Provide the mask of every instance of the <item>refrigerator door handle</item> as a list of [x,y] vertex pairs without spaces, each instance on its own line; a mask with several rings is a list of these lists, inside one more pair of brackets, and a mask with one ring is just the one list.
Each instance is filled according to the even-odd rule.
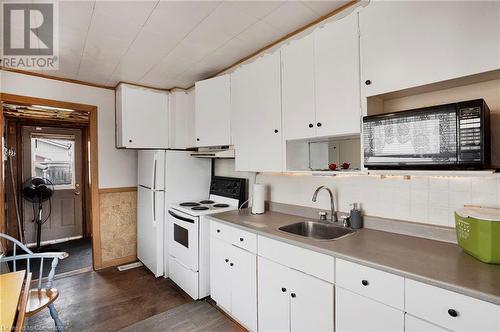
[[152,191],[153,196],[152,203],[153,220],[153,225],[155,224],[156,220],[156,192],[154,191]]
[[157,165],[156,152],[155,155],[153,163],[153,178],[152,189],[155,190],[156,190],[156,187]]

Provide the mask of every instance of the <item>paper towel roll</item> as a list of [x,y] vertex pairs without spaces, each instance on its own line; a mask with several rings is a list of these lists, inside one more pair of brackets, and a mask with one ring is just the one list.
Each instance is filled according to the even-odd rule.
[[265,192],[266,186],[263,184],[254,184],[253,187],[253,191],[252,210],[252,214],[261,214],[265,212]]

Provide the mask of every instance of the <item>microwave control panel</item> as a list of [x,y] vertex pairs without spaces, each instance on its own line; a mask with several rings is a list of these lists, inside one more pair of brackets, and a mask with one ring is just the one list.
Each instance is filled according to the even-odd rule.
[[482,117],[481,107],[475,106],[477,107],[467,107],[458,109],[458,127],[459,137],[458,141],[459,155],[459,162],[473,163],[482,161]]

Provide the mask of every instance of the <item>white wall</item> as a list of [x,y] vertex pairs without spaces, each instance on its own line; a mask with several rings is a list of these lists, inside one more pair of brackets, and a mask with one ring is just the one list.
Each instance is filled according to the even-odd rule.
[[317,176],[294,174],[276,174],[265,173],[257,175],[257,183],[267,184],[270,190],[269,197],[270,201],[325,209],[329,210],[329,195],[325,192],[319,194],[317,203],[311,201],[314,190],[321,185],[327,186],[336,192],[339,211],[349,212],[349,204],[356,202],[361,202],[362,207],[367,215],[431,224],[454,227],[454,211],[465,204],[500,207],[500,178],[496,176],[480,177],[432,177],[416,176],[406,181],[403,177],[387,177],[383,179],[379,176]]
[[0,71],[0,91],[6,93],[63,101],[93,105],[97,106],[98,110],[99,188],[137,186],[137,152],[132,150],[119,150],[115,148],[115,94],[113,90],[99,88],[53,80],[10,72]]

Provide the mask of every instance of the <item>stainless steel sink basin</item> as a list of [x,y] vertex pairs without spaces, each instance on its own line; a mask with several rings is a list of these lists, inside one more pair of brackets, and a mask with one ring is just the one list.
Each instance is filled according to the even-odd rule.
[[305,221],[296,223],[279,227],[278,230],[292,234],[308,238],[311,238],[319,240],[331,240],[338,239],[345,236],[356,232],[353,230],[335,225],[328,222],[316,221]]

